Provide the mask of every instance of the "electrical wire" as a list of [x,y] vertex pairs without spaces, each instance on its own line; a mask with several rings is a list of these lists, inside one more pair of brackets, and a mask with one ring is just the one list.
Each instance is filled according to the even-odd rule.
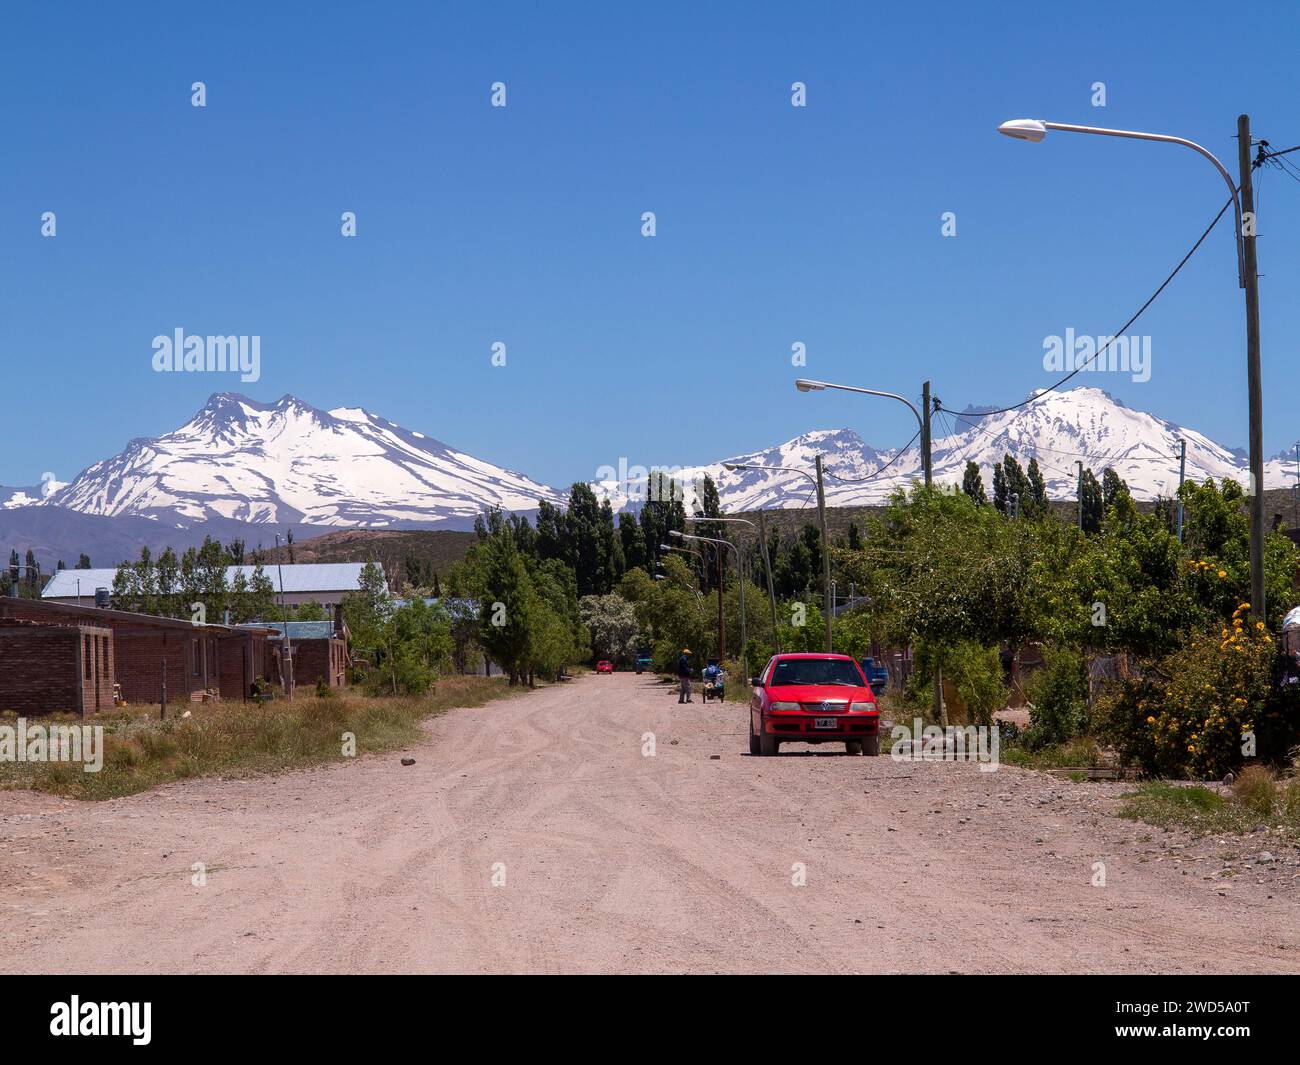
[[[1124,336],[1129,328],[1154,302],[1188,262],[1235,201],[1235,195],[1227,200],[1210,223],[1183,258],[1155,291],[1120,329],[1116,330],[1102,347],[1084,362],[1053,384],[1020,403],[997,409],[970,415],[981,418],[1016,410],[1036,401],[1046,394],[1056,390],[1084,369],[1094,360],[1102,355],[1118,337]],[[936,409],[953,410],[937,403]]]
[[833,473],[827,472],[827,476],[844,483],[862,483],[876,478],[901,458],[920,434],[922,430],[918,429],[911,439],[897,452],[894,458],[871,474],[861,478],[849,478],[840,476]]

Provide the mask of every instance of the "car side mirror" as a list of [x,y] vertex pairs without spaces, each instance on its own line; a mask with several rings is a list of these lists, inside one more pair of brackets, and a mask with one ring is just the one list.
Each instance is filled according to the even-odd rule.
[[755,676],[751,678],[751,685],[755,687],[761,686],[761,676]]

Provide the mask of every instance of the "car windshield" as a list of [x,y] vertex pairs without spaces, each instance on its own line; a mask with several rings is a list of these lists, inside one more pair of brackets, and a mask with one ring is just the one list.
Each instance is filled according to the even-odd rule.
[[836,685],[862,687],[863,681],[855,664],[851,661],[839,659],[784,659],[777,662],[769,684],[774,687],[800,685]]

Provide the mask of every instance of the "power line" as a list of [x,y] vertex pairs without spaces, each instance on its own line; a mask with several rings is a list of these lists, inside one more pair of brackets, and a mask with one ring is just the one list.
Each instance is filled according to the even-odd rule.
[[[1038,400],[1044,395],[1057,389],[1084,369],[1094,360],[1102,355],[1118,337],[1123,336],[1129,328],[1150,306],[1179,273],[1215,227],[1227,210],[1236,201],[1234,196],[1228,199],[1188,252],[1156,290],[1127,322],[1114,333],[1101,348],[1080,365],[1055,383],[1022,402],[1003,408],[972,414],[973,417],[986,417],[1018,409]],[[953,410],[939,405],[936,409]]]
[[843,477],[827,471],[826,475],[838,481],[846,483],[862,483],[876,478],[901,458],[920,434],[920,428],[911,439],[896,453],[895,457],[870,475],[860,478],[851,478]]

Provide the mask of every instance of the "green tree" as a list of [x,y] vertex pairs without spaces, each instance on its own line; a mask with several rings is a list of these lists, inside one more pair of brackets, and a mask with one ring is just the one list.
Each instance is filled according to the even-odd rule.
[[1026,507],[1026,516],[1035,519],[1046,517],[1050,513],[1050,509],[1045,482],[1035,455],[1030,460],[1027,470],[1028,500]]
[[526,677],[529,663],[530,631],[536,606],[536,596],[524,562],[511,535],[503,529],[487,537],[474,551],[471,570],[475,594],[479,602],[479,640],[488,655],[506,671],[512,687]]
[[962,487],[963,492],[977,505],[985,505],[988,501],[978,464],[972,460],[968,460],[964,472]]
[[1131,498],[1127,484],[1112,468],[1108,467],[1104,470],[1101,484],[1104,509],[1108,511],[1114,506],[1118,504],[1121,498]]
[[1082,503],[1082,519],[1083,531],[1088,534],[1094,534],[1100,530],[1104,515],[1104,499],[1101,487],[1090,468],[1085,468],[1082,473],[1080,488]]
[[623,510],[618,516],[618,528],[626,571],[636,568],[646,569],[649,562],[648,554],[642,526],[635,516]]

